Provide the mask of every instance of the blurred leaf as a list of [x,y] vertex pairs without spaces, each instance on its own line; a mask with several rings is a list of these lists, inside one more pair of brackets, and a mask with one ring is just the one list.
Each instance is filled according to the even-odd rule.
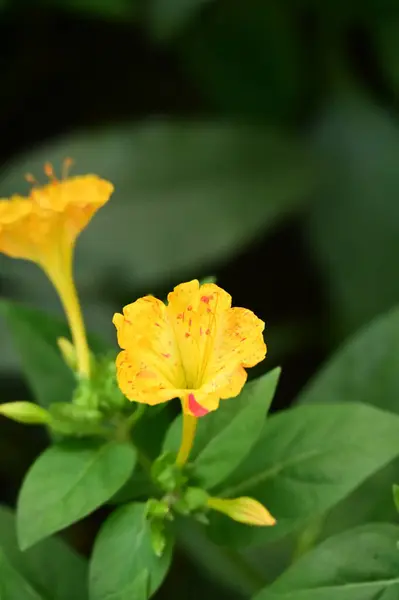
[[314,404],[342,402],[362,402],[395,412],[399,412],[399,308],[396,308],[380,316],[364,327],[339,349],[321,370],[304,389],[297,399],[298,403],[306,404],[310,403]]
[[339,533],[353,527],[372,522],[391,522],[393,523],[397,521],[397,514],[392,499],[392,485],[397,479],[397,475],[399,471],[399,460],[395,459],[370,477],[348,496],[335,506],[327,515],[320,533],[319,538],[324,539],[334,534]]
[[[10,509],[0,505],[0,547],[2,555],[1,564],[4,555],[8,562],[8,569],[12,566],[29,585],[33,589],[42,595],[32,597],[46,600],[87,600],[87,568],[86,561],[65,544],[61,539],[53,538],[40,543],[33,548],[25,552],[19,550],[16,537],[14,516]],[[24,600],[30,596],[20,593],[7,595],[2,586],[4,580],[10,581],[0,566],[0,600]],[[15,585],[20,583],[19,577]]]
[[56,342],[57,337],[61,336],[70,337],[66,324],[54,319],[36,310],[1,300],[0,305],[0,311],[4,315],[12,333],[14,342],[21,357],[23,370],[37,402],[46,408],[54,401],[66,402],[71,400],[74,384],[73,374],[64,362]]
[[19,598],[23,598],[27,600],[46,600],[44,595],[40,591],[35,589],[11,564],[0,547],[0,593],[2,600],[18,600]]
[[[238,398],[230,400],[232,410],[221,413],[218,419],[219,410],[215,412],[215,417],[207,428],[208,440],[195,460],[195,474],[206,489],[211,489],[225,479],[242,461],[248,454],[256,442],[262,430],[264,422],[275,392],[281,370],[277,368],[245,386],[243,391]],[[227,413],[230,412],[230,420],[226,422]]]
[[26,549],[42,539],[66,527],[88,515],[110,499],[123,485],[129,478],[135,465],[136,453],[132,445],[113,442],[102,444],[91,442],[65,443],[46,449],[33,464],[27,474],[21,487],[18,503],[18,536],[21,548]]
[[399,486],[395,484],[393,487],[393,493],[395,506],[398,511],[399,511]]
[[321,276],[327,282],[333,314],[334,333],[339,339],[379,313],[392,307],[399,300],[399,278],[397,272],[397,258],[399,254],[399,205],[398,201],[399,181],[399,129],[394,118],[380,108],[370,105],[360,93],[339,94],[324,116],[315,134],[315,147],[328,163],[330,175],[320,200],[314,204],[309,214],[308,231],[311,254],[319,262]]
[[399,596],[398,551],[399,527],[386,524],[375,524],[358,528],[328,539],[290,567],[282,576],[256,596],[254,600],[335,600],[340,597],[344,600],[393,600]]
[[295,21],[295,13],[279,1],[249,0],[244,3],[239,0],[211,3],[201,19],[196,20],[179,42],[179,53],[195,83],[201,87],[201,91],[225,111],[245,115],[251,118],[255,115],[274,119],[292,115],[301,101],[303,86],[307,74],[298,25]]
[[232,592],[236,592],[247,599],[264,586],[268,578],[264,576],[264,563],[258,571],[252,560],[248,561],[242,558],[238,552],[215,544],[208,536],[206,528],[200,526],[192,520],[184,519],[178,519],[176,523],[177,535],[177,541],[185,555],[190,557],[203,574],[205,573],[228,589],[231,594],[225,598],[232,598]]
[[77,172],[94,172],[110,179],[115,185],[115,193],[109,204],[98,213],[79,241],[81,256],[90,266],[90,278],[101,278],[105,272],[110,274],[109,286],[121,284],[125,290],[131,285],[149,286],[182,273],[196,270],[208,262],[221,261],[301,206],[315,181],[313,166],[304,148],[290,138],[263,128],[208,121],[186,122],[168,122],[155,121],[135,126],[127,124],[102,130],[77,134],[50,144],[10,165],[0,185],[0,195],[7,196],[21,189],[21,175],[28,171],[38,175],[45,161],[50,160],[57,167],[67,155],[75,158]]
[[172,546],[169,542],[161,558],[157,557],[152,549],[150,525],[146,517],[146,504],[131,503],[115,510],[102,527],[95,542],[90,568],[90,600],[105,600],[112,597],[112,600],[129,600],[135,598],[132,591],[136,589],[144,572],[148,572],[149,593],[144,596],[140,595],[138,600],[151,597],[161,584],[169,568],[172,555]]
[[203,6],[215,0],[147,0],[145,4],[146,23],[150,31],[155,38],[163,40],[168,39],[180,33],[185,26],[197,13]]
[[[57,343],[57,338],[62,336],[70,339],[70,334],[66,323],[35,309],[3,300],[0,300],[0,311],[5,317],[7,323],[11,330],[14,342],[21,357],[23,370],[37,402],[47,409],[52,402],[70,402],[75,383],[73,374],[64,361]],[[90,347],[95,351],[103,350],[102,344],[90,336]]]
[[[367,478],[398,455],[399,451],[398,438],[399,416],[362,404],[348,403],[342,404],[315,406],[301,406],[270,416],[267,420],[260,439],[245,461],[221,487],[217,494],[228,497],[249,496],[261,501],[277,519],[277,525],[264,529],[246,528],[221,517],[212,519],[219,540],[226,544],[240,544],[271,541],[297,529],[312,518],[319,516],[344,498]],[[369,447],[372,439],[372,453]]]
[[383,20],[379,19],[374,21],[371,31],[376,45],[377,53],[380,57],[380,67],[390,82],[393,90],[397,95],[399,92],[399,72],[398,68],[399,54],[399,44],[398,37],[399,21],[398,14],[394,16],[391,11],[388,18]]

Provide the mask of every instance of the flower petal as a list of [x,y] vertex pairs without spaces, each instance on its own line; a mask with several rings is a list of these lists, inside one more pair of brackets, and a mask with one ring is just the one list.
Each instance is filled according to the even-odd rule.
[[32,201],[40,208],[55,214],[62,213],[67,240],[72,244],[82,230],[86,227],[98,209],[104,205],[109,199],[114,189],[111,183],[94,175],[86,175],[66,179],[61,181],[55,180],[43,187],[33,189],[31,195]]
[[13,196],[8,200],[0,199],[0,251],[12,257],[28,259],[39,263],[49,271],[54,272],[63,268],[60,259],[69,253],[78,235],[87,225],[96,211],[108,200],[113,190],[112,184],[93,175],[89,175],[59,181],[55,180],[46,186],[33,188],[30,197]]
[[220,398],[228,398],[237,396],[240,392],[246,381],[247,376],[244,367],[251,367],[262,361],[266,354],[266,347],[263,338],[264,323],[249,310],[241,308],[231,308],[225,313],[223,321],[219,323],[219,328],[215,332],[213,345],[207,361],[200,390],[201,394],[212,393],[218,393]]
[[180,391],[173,388],[168,380],[157,370],[156,366],[147,363],[143,361],[137,361],[137,356],[126,351],[119,352],[116,362],[118,384],[122,392],[129,400],[143,403],[151,405],[155,405],[172,399],[179,396]]
[[213,335],[226,310],[231,306],[231,296],[214,284],[207,284],[199,286],[199,281],[195,280],[176,287],[173,292],[168,295],[168,314],[173,327],[177,345],[179,349],[186,378],[186,389],[199,389],[201,385],[206,362],[213,346]]
[[159,300],[151,296],[146,296],[125,307],[122,315],[118,314],[114,315],[113,321],[117,329],[118,335],[118,344],[126,350],[118,355],[117,363],[118,383],[124,394],[131,400],[153,404],[171,399],[180,395],[181,388],[185,388],[185,377],[176,345],[172,328],[169,322],[166,306]]

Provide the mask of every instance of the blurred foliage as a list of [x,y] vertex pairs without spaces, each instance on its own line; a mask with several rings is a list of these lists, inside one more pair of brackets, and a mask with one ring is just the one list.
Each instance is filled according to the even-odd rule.
[[[110,315],[122,305],[149,291],[161,295],[178,280],[215,273],[220,284],[232,293],[235,304],[249,307],[267,321],[268,370],[279,362],[284,368],[273,410],[290,405],[327,355],[363,325],[367,328],[343,349],[299,396],[298,415],[318,410],[302,404],[364,402],[380,409],[398,413],[397,312],[388,313],[368,327],[369,320],[398,304],[399,202],[398,166],[399,6],[397,0],[301,0],[80,0],[3,0],[0,4],[0,46],[2,53],[2,92],[0,107],[2,135],[0,196],[28,192],[22,174],[31,170],[39,179],[44,161],[51,160],[58,169],[65,155],[75,158],[75,172],[95,171],[116,183],[115,199],[98,216],[78,245],[77,280],[91,329],[109,345],[115,344]],[[223,597],[222,584],[247,597],[281,573],[297,543],[296,533],[272,544],[226,554],[194,530],[179,539],[180,554],[158,597]],[[72,381],[55,346],[52,325],[31,310],[2,303],[32,393],[46,405],[67,395]],[[391,449],[382,429],[365,477],[386,466],[354,490],[358,480],[348,476],[344,493],[352,494],[337,505],[316,531],[320,538],[356,525],[395,518],[390,488],[398,471],[397,461],[387,465]],[[19,480],[44,443],[42,432],[25,433],[1,422],[1,456],[0,473],[3,500],[12,502]],[[45,309],[60,310],[48,285],[31,265],[0,258],[0,294]],[[285,581],[295,581],[304,599],[329,546],[321,546],[291,568],[263,597],[284,598]],[[0,333],[2,400],[30,397],[2,322]],[[345,560],[362,548],[365,570],[371,559],[367,540],[376,539],[384,552],[385,532],[376,525],[376,530],[358,529],[327,540]],[[159,448],[173,412],[167,409],[136,430],[144,445]],[[101,517],[95,516],[71,539],[88,552]],[[318,431],[321,444],[330,432],[313,419],[309,429]],[[268,419],[267,437],[285,416],[276,415]],[[316,584],[329,587],[333,577],[327,569]],[[15,558],[0,556],[0,569],[10,569]],[[269,483],[271,492],[286,485],[277,475]],[[256,568],[248,574],[241,557],[250,557]],[[357,435],[372,438],[370,431],[359,424]],[[270,460],[255,449],[251,450],[261,462]],[[327,509],[328,500],[318,498],[320,511]],[[337,423],[337,430],[349,437],[352,433]],[[333,416],[335,406],[326,406],[323,411]],[[55,325],[54,333],[65,334],[65,328]],[[287,506],[293,490],[287,485]],[[386,533],[397,538],[395,528]]]

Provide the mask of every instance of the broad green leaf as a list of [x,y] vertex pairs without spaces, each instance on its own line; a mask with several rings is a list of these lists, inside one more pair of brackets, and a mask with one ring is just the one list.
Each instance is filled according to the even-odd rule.
[[399,558],[398,551],[399,527],[387,524],[374,524],[354,529],[328,539],[295,563],[273,583],[255,596],[255,600],[394,600],[399,597]]
[[[0,184],[0,196],[24,191],[21,187],[21,173],[42,173],[44,162],[50,161],[58,168],[66,156],[73,156],[79,173],[95,172],[111,180],[115,186],[115,192],[109,203],[98,214],[79,240],[80,266],[82,273],[85,265],[88,280],[101,281],[107,272],[107,288],[126,289],[130,286],[148,287],[189,271],[194,272],[216,260],[221,261],[241,248],[261,232],[272,229],[277,223],[303,205],[314,185],[316,176],[312,162],[297,140],[266,128],[215,121],[161,121],[157,119],[138,125],[129,123],[61,138],[11,163]],[[117,231],[117,243],[114,235],[109,234]]]
[[[75,384],[73,374],[65,363],[57,344],[57,338],[62,336],[70,339],[70,334],[66,323],[32,308],[2,300],[0,300],[0,311],[4,316],[11,330],[14,342],[21,358],[23,371],[26,378],[37,402],[47,409],[52,402],[70,402]],[[97,340],[90,337],[90,346],[95,351],[102,351],[105,347]]]
[[273,415],[268,419],[258,442],[245,461],[219,489],[217,494],[229,497],[251,496],[263,503],[278,521],[276,526],[269,528],[255,529],[233,524],[227,519],[215,518],[214,523],[219,540],[224,539],[226,543],[251,543],[276,539],[302,526],[309,520],[322,514],[344,498],[365,480],[399,454],[398,438],[399,426],[399,416],[362,404],[348,403],[322,406],[301,406]]
[[310,251],[320,267],[320,275],[324,278],[331,301],[334,334],[340,339],[381,312],[390,309],[399,299],[399,279],[397,275],[397,257],[399,253],[399,204],[397,200],[399,185],[399,127],[395,117],[357,92],[348,93],[340,91],[328,108],[315,133],[315,148],[328,164],[329,177],[322,189],[321,198],[312,205],[307,224]]
[[18,501],[17,523],[18,527],[18,537],[21,548],[25,549],[37,542],[85,517],[110,499],[130,477],[136,462],[136,452],[133,446],[127,443],[109,442],[103,444],[83,441],[78,443],[65,443],[53,446],[43,452],[31,467],[23,482]]
[[212,488],[225,479],[245,458],[257,441],[262,429],[264,422],[275,392],[281,370],[277,368],[246,386],[238,398],[230,400],[228,405],[232,410],[220,411],[215,411],[215,416],[207,429],[208,441],[200,452],[195,461],[195,474],[207,489]]
[[351,528],[372,522],[397,522],[397,512],[395,508],[392,496],[392,483],[396,480],[399,470],[399,460],[396,458],[384,467],[370,477],[357,488],[347,497],[340,502],[325,516],[323,526],[320,532],[319,539],[323,539]]
[[[9,574],[11,567],[36,591],[43,600],[87,600],[87,566],[86,561],[71,549],[61,539],[52,538],[38,544],[33,548],[23,552],[19,550],[15,531],[16,525],[14,516],[11,510],[0,505],[0,548],[1,554],[0,565],[4,557],[8,563],[7,569]],[[19,586],[21,582],[20,578],[11,576],[11,580],[0,566],[0,600],[21,600],[29,597],[21,593],[8,596],[3,592],[2,583],[5,579],[7,581],[16,580],[14,585]]]
[[[380,316],[364,327],[339,349],[315,377],[308,384],[298,398],[299,404],[312,404],[344,402],[363,402],[395,412],[399,412],[399,308],[396,308]],[[389,521],[394,517],[394,509],[389,491],[399,468],[399,461],[394,461],[380,472],[367,481],[334,509],[326,521],[323,535],[328,535],[359,524],[379,520]]]
[[146,518],[146,504],[132,503],[116,509],[103,525],[95,542],[90,568],[90,600],[128,600],[134,597],[133,592],[139,584],[144,572],[148,572],[148,587],[149,593],[144,596],[143,600],[152,596],[161,584],[169,568],[172,555],[172,543],[168,544],[161,558],[156,557],[151,544],[151,535],[149,523]]
[[46,600],[44,595],[40,590],[36,590],[12,565],[7,558],[0,547],[0,596],[2,600],[16,600],[20,598],[24,598],[24,600]]
[[364,327],[339,349],[322,370],[312,379],[310,383],[298,397],[298,403],[308,403],[363,402],[395,412],[399,412],[399,308],[396,308],[379,317]]
[[[258,407],[261,417],[256,424],[262,426],[274,395],[281,369],[275,369],[261,377],[246,384],[238,397],[222,401],[218,409],[199,419],[193,449],[190,456],[190,460],[196,458],[205,451],[207,447],[217,443],[216,437],[225,437],[224,431],[238,425],[241,414],[247,410],[249,419],[253,414],[253,406]],[[177,453],[180,445],[182,430],[182,418],[180,414],[171,424],[164,439],[163,450]],[[254,444],[257,437],[255,428],[250,447]],[[248,441],[243,443],[244,449]],[[240,454],[239,446],[236,453]],[[226,433],[226,440],[230,437]]]

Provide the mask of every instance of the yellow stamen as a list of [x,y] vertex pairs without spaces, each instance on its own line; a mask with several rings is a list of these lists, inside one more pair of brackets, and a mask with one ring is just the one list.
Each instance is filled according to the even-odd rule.
[[51,180],[54,181],[58,181],[58,180],[55,174],[54,169],[51,163],[46,162],[44,165],[44,172],[47,177]]
[[183,411],[183,420],[182,435],[181,444],[178,453],[176,461],[176,465],[183,466],[187,461],[193,446],[197,425],[197,418]]
[[37,179],[30,173],[26,173],[25,176],[25,180],[29,183],[35,185],[39,185]]
[[72,158],[68,157],[64,159],[62,167],[62,174],[61,172],[62,179],[66,179],[68,178],[70,169],[74,162]]

